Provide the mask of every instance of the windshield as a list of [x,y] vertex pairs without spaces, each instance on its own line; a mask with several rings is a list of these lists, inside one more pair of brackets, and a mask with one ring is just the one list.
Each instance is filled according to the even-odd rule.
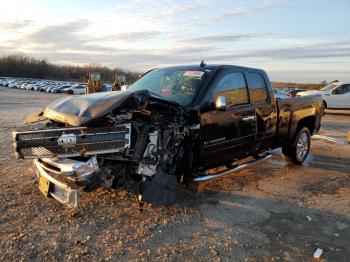
[[320,89],[322,91],[329,91],[338,86],[339,85],[332,84],[330,84]]
[[168,100],[173,101],[183,106],[188,105],[195,97],[205,78],[206,74],[204,71],[196,70],[165,69],[158,69],[148,73],[128,88],[128,90],[134,91],[143,90],[147,90],[160,96]]

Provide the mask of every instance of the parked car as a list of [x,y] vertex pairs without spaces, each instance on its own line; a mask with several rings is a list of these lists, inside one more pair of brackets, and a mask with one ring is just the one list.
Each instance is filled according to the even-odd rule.
[[39,112],[37,120],[48,120],[46,129],[13,133],[13,142],[17,158],[34,158],[34,165],[40,181],[39,188],[45,194],[73,208],[78,206],[79,188],[72,188],[65,180],[73,181],[83,189],[101,186],[109,187],[118,185],[124,181],[137,183],[143,201],[169,205],[176,199],[177,183],[197,183],[210,180],[268,159],[272,149],[281,147],[286,161],[301,165],[307,157],[310,149],[311,135],[317,133],[320,127],[322,112],[322,97],[317,95],[293,98],[276,99],[270,82],[265,72],[259,69],[222,65],[202,65],[198,66],[169,67],[150,71],[123,92],[105,92],[73,97],[64,97],[47,106],[43,112]]
[[111,91],[112,91],[112,85],[110,84],[103,84],[102,88],[104,92]]
[[330,84],[319,90],[306,91],[298,93],[297,96],[301,97],[304,96],[318,94],[318,95],[322,95],[323,100],[324,108],[335,109],[350,109],[350,82],[335,82]]
[[276,99],[283,99],[288,98],[288,95],[284,92],[278,89],[275,89],[274,87],[273,91]]
[[287,96],[292,97],[296,97],[298,93],[303,92],[308,90],[305,89],[296,89],[288,91],[286,93]]
[[61,90],[66,89],[71,87],[71,85],[63,84],[61,85],[60,85],[52,89],[51,88],[51,93],[65,93]]
[[70,94],[85,94],[85,86],[81,85],[74,85],[76,86],[72,86],[63,90],[65,90],[65,93]]
[[58,87],[58,85],[55,81],[55,83],[52,83],[49,87],[44,90],[49,93],[54,89]]
[[24,88],[26,90],[34,90],[34,84],[32,83],[27,84]]

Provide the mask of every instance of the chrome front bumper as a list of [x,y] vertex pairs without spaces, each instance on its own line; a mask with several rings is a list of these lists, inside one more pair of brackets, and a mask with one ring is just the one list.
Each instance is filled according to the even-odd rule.
[[45,196],[54,198],[61,203],[73,208],[78,208],[78,197],[80,193],[78,189],[74,189],[65,182],[61,181],[58,177],[64,178],[66,180],[73,183],[81,183],[89,180],[95,173],[98,169],[96,158],[91,158],[89,161],[85,162],[69,159],[59,159],[43,158],[43,159],[34,159],[34,165],[39,181],[39,189]]

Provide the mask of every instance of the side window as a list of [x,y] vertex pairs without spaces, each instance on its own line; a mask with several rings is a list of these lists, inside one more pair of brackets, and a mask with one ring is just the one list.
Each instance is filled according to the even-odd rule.
[[331,93],[339,95],[349,93],[350,91],[350,85],[348,84],[344,84],[346,85],[339,86],[338,88],[334,89],[335,90]]
[[252,104],[259,104],[264,103],[268,101],[268,94],[266,85],[264,79],[260,74],[256,73],[248,73],[248,76],[249,88],[251,91],[251,100]]
[[350,93],[350,84],[346,84],[345,86],[344,84],[345,90],[344,94],[346,94]]
[[226,98],[226,102],[228,107],[232,107],[238,105],[245,104],[249,103],[248,94],[245,80],[243,74],[238,72],[234,72],[236,73],[230,73],[224,76],[219,82],[215,88],[214,93],[214,101],[219,96],[225,96]]

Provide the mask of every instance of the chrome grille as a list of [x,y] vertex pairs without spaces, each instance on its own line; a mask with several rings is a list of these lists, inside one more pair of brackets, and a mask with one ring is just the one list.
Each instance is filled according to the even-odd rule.
[[[129,124],[110,127],[92,128],[80,127],[82,128],[65,128],[27,131],[23,132],[13,132],[13,141],[17,159],[18,158],[32,158],[55,157],[60,157],[85,156],[121,152],[130,146],[131,129]],[[76,141],[73,143],[65,145],[65,144],[61,142],[67,134],[73,135]]]

